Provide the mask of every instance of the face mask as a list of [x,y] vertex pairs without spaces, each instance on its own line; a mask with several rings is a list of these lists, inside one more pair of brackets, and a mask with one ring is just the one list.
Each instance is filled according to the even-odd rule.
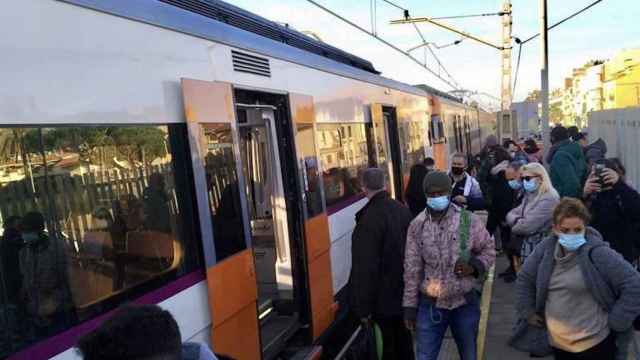
[[521,189],[523,185],[520,181],[513,179],[514,180],[509,180],[508,184],[513,190],[517,190]]
[[526,180],[523,181],[523,186],[526,192],[533,192],[537,190],[538,186],[537,180],[536,179],[532,179],[528,181]]
[[462,167],[452,167],[451,170],[452,174],[458,176],[463,174],[464,172],[464,168]]
[[432,209],[436,211],[441,211],[447,208],[449,204],[449,197],[445,195],[446,196],[432,197],[427,198],[427,205]]
[[584,232],[577,234],[567,234],[561,233],[557,234],[558,236],[558,241],[562,247],[569,251],[575,251],[579,248],[586,243],[585,233]]

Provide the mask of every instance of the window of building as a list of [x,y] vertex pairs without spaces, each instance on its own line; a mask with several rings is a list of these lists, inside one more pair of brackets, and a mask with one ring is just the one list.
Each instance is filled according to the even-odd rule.
[[201,267],[201,262],[194,230],[199,227],[195,221],[186,132],[184,125],[160,126],[51,127],[45,128],[0,128],[0,218],[3,229],[1,244],[2,265],[0,283],[1,302],[0,331],[0,357],[4,357],[47,337],[55,335],[79,323],[95,317]]
[[[327,159],[323,167],[323,182],[325,199],[327,208],[338,206],[349,201],[352,197],[361,195],[362,190],[359,178],[360,172],[368,167],[368,154],[367,139],[364,123],[355,123],[347,125],[352,132],[350,139],[345,138],[344,125],[336,124],[321,124],[317,125],[319,131],[326,133],[330,140],[328,144],[319,146],[320,156]],[[333,163],[332,159],[341,159]]]

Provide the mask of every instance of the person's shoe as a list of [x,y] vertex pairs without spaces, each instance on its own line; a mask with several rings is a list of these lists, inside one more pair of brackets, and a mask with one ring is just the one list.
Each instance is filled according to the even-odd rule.
[[498,274],[499,279],[504,277],[515,273],[513,269],[510,267],[509,267],[502,272]]
[[506,275],[503,279],[504,282],[507,283],[514,283],[517,278],[516,274],[514,273],[512,274]]

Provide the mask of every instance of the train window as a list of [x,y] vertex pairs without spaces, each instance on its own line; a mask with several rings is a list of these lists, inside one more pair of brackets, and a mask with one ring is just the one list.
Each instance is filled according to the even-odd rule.
[[442,121],[439,115],[431,115],[431,126],[430,126],[432,133],[432,139],[433,143],[441,143],[445,141],[445,137],[444,128]]
[[4,231],[1,240],[2,270],[0,289],[4,324],[0,324],[6,336],[0,336],[0,358],[4,357],[44,338],[55,335],[81,322],[99,315],[189,272],[199,269],[199,255],[194,240],[193,209],[185,164],[191,163],[183,146],[186,131],[183,125],[157,126],[23,128],[0,129],[0,146],[3,150],[0,160],[0,217]]
[[[297,128],[295,140],[298,153],[301,157],[300,162],[300,167],[302,173],[305,195],[305,207],[309,218],[315,216],[323,211],[322,188],[319,171],[318,160],[316,153],[314,137],[314,129],[313,124],[297,124]],[[351,128],[349,127],[349,133],[351,137]]]
[[426,131],[424,122],[420,120],[416,121],[408,121],[400,122],[399,127],[399,131],[400,143],[402,151],[402,161],[403,173],[408,177],[412,165],[423,162],[425,155]]
[[206,174],[208,199],[212,217],[212,222],[216,254],[216,258],[218,262],[246,248],[240,193],[233,147],[233,139],[230,124],[208,124],[203,125],[203,129],[207,152],[204,159],[204,165]]
[[[339,206],[353,197],[361,194],[362,190],[359,179],[360,172],[368,166],[368,151],[365,124],[361,123],[351,123],[347,124],[318,124],[317,128],[322,137],[326,137],[327,141],[319,145],[320,157],[325,160],[322,165],[324,193],[327,207]],[[352,136],[348,138],[344,137],[345,131],[338,131],[342,128],[351,129]],[[349,152],[353,156],[346,156]]]

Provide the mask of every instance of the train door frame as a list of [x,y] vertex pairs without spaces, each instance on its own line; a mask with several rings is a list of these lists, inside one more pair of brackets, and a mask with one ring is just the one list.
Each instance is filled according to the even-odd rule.
[[291,275],[293,283],[293,291],[294,305],[298,314],[299,326],[295,328],[290,328],[278,338],[272,348],[265,352],[265,344],[261,344],[263,358],[267,359],[272,358],[284,348],[288,340],[293,336],[295,332],[309,323],[311,319],[311,313],[306,274],[304,234],[304,219],[301,195],[301,185],[299,180],[296,152],[289,100],[286,94],[262,90],[248,89],[244,87],[234,87],[234,103],[236,111],[241,106],[255,106],[272,107],[274,114],[272,134],[276,137],[272,144],[279,154],[279,158],[282,186],[282,194],[285,202],[287,227],[291,257]]
[[[254,94],[258,104],[273,105],[278,115],[275,122],[282,168],[292,176],[283,176],[285,197],[291,243],[292,277],[299,286],[294,288],[298,302],[300,328],[306,328],[310,320],[310,311],[304,254],[305,244],[299,241],[302,233],[302,215],[293,136],[292,124],[287,94],[243,89],[226,82],[182,79],[184,105],[196,187],[196,199],[200,221],[203,251],[205,255],[209,306],[211,317],[211,341],[216,351],[238,358],[255,359],[268,358],[270,354],[264,354],[261,345],[257,302],[258,298],[255,266],[249,229],[247,205],[244,190],[239,192],[246,248],[221,260],[217,258],[212,223],[212,214],[207,192],[207,179],[204,162],[207,153],[204,129],[209,126],[223,125],[230,129],[233,146],[233,154],[239,188],[245,188],[239,144],[236,102],[257,103],[245,94]],[[288,337],[282,340],[282,347],[287,342]],[[291,180],[293,186],[288,185]]]
[[[402,201],[404,188],[402,168],[402,151],[399,136],[397,112],[395,106],[382,104],[371,104],[371,125],[373,133],[373,142],[376,148],[376,156],[380,153],[379,147],[383,147],[386,165],[386,169],[389,180],[389,194],[398,201]],[[381,167],[380,160],[376,157],[376,165]],[[382,130],[383,134],[376,133]],[[378,140],[383,142],[381,145]]]

